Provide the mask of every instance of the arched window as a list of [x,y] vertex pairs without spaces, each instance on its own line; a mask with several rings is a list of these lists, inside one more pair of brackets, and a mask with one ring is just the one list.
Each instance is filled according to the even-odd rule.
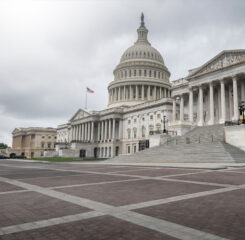
[[137,128],[135,128],[133,129],[134,137],[135,138],[137,138]]
[[131,77],[131,70],[129,70],[129,77]]
[[136,70],[134,70],[134,76],[136,76]]
[[156,71],[154,71],[154,78],[156,78]]
[[123,71],[121,71],[121,78],[123,78]]
[[158,77],[160,80],[160,72],[158,72]]
[[125,69],[125,77],[127,77],[127,71]]
[[149,77],[151,77],[151,69],[149,72]]
[[144,70],[144,75],[146,78],[147,74],[147,70]]
[[139,71],[139,76],[141,76],[141,68]]
[[145,137],[145,133],[146,129],[143,125],[142,128],[142,137],[144,138]]
[[128,138],[129,140],[131,137],[131,129],[129,129],[127,130]]

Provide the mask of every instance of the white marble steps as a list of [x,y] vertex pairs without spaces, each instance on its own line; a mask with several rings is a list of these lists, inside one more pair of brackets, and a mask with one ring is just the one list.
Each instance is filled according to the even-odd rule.
[[[215,125],[213,126],[197,127],[184,135],[180,137],[173,138],[172,140],[165,144],[158,147],[150,148],[132,155],[128,155],[120,156],[108,161],[122,163],[131,162],[140,162],[144,163],[149,162],[171,162],[206,163],[245,163],[245,152],[224,142],[224,136],[223,125]],[[188,144],[186,144],[186,139],[189,139]]]

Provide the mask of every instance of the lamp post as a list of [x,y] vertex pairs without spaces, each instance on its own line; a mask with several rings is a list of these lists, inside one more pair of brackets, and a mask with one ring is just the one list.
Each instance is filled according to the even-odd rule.
[[243,118],[242,119],[242,124],[245,124],[245,103],[243,100],[240,104],[239,108],[240,112],[240,116],[241,114]]
[[164,126],[163,133],[167,133],[167,131],[165,127],[166,120],[166,116],[164,114],[163,119],[163,124]]

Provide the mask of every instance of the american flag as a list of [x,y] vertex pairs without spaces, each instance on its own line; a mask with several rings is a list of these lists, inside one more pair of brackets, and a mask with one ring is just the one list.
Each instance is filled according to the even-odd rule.
[[93,93],[95,92],[91,89],[87,87],[87,92],[92,93]]

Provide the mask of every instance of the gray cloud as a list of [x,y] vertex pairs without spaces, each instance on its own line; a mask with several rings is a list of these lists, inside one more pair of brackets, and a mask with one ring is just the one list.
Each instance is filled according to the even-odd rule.
[[35,126],[55,126],[68,120],[78,108],[84,107],[85,87],[88,86],[96,92],[88,95],[89,109],[100,109],[105,108],[108,100],[107,91],[107,84],[113,80],[113,70],[119,62],[122,53],[136,41],[136,30],[139,25],[139,17],[142,10],[145,14],[146,25],[149,30],[149,40],[163,55],[165,62],[171,73],[171,80],[186,76],[188,69],[201,65],[224,49],[234,49],[245,48],[245,23],[244,18],[245,2],[241,0],[208,0],[204,1],[190,0],[156,0],[150,1],[144,0],[78,1],[58,0],[48,1],[44,0],[28,1],[0,1],[0,8],[0,128],[0,138],[10,143],[11,133],[14,127]]

